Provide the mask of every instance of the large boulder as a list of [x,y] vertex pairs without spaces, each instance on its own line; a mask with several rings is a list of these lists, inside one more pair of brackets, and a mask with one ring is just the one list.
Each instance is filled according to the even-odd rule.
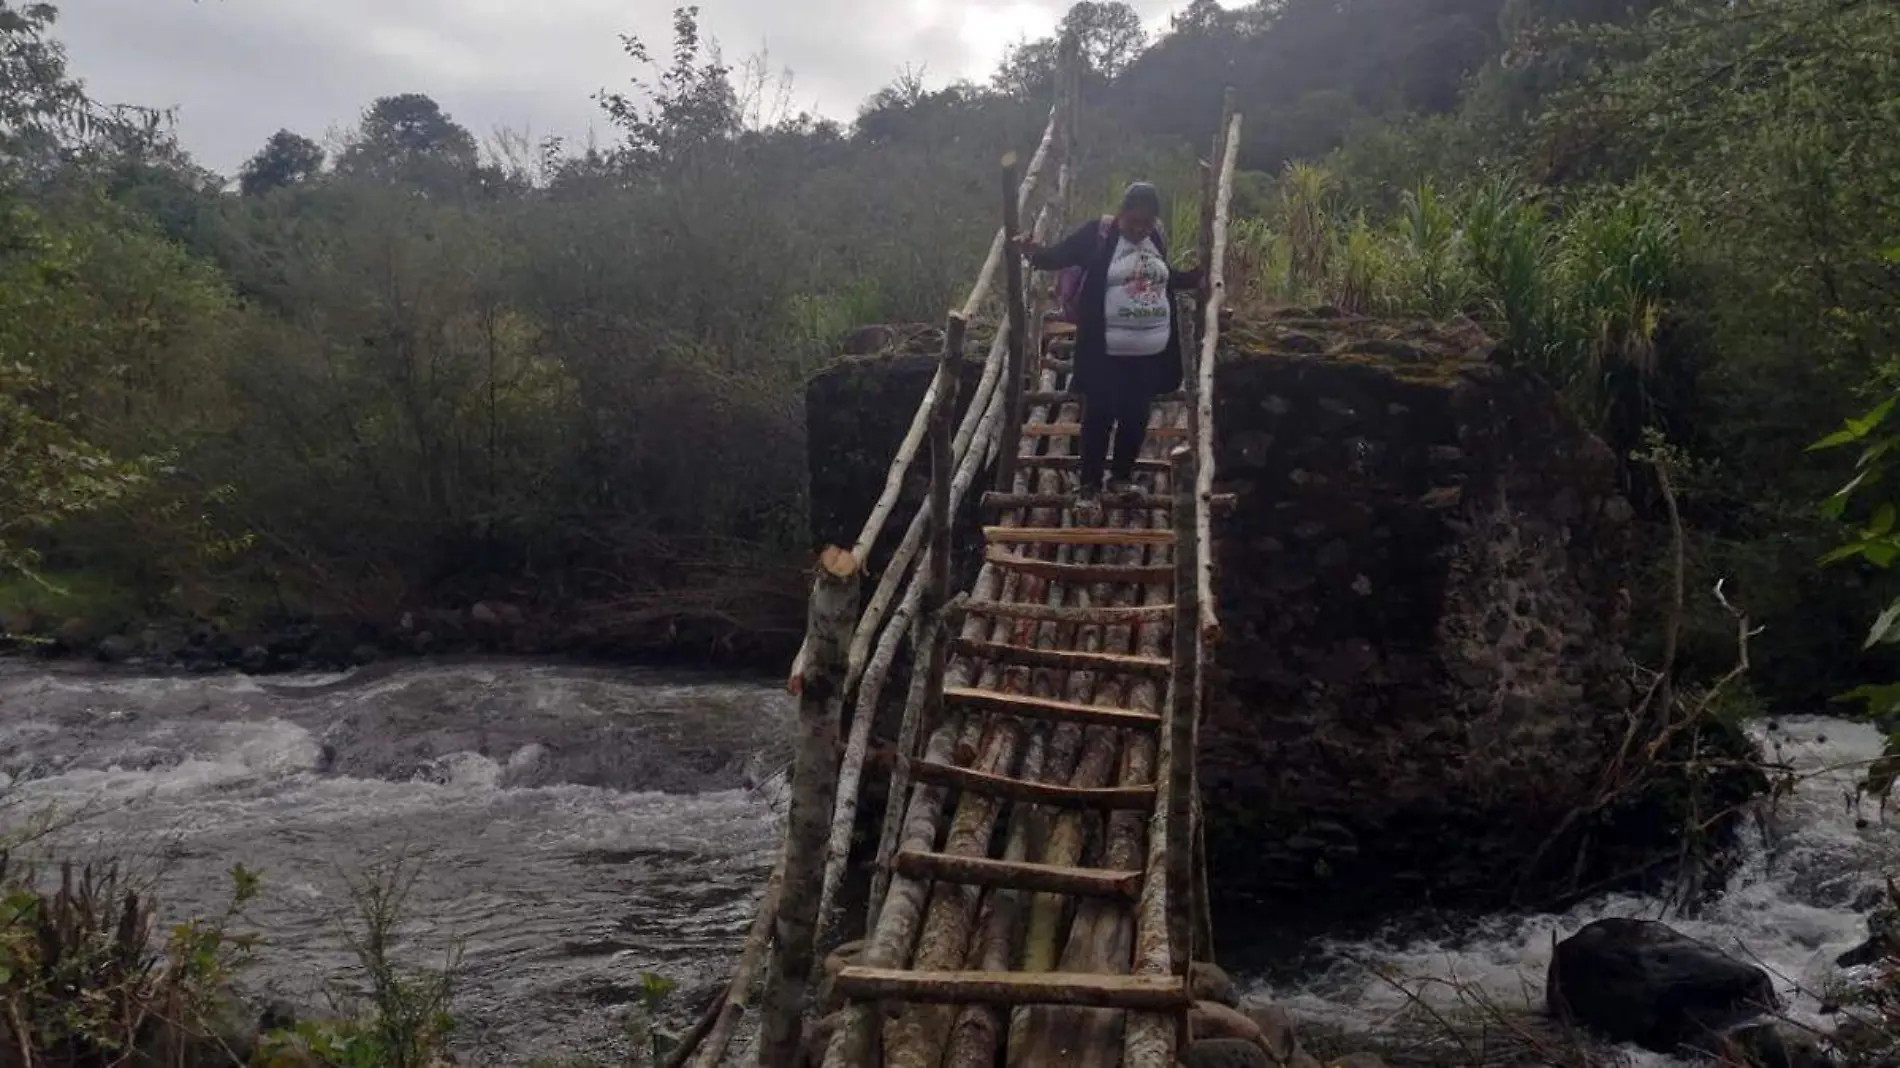
[[1779,1006],[1772,980],[1766,972],[1654,921],[1614,918],[1595,921],[1557,945],[1547,974],[1546,999],[1550,1013],[1620,1042],[1632,1042],[1657,1052],[1673,1052],[1687,1043],[1706,1049],[1712,1038]]

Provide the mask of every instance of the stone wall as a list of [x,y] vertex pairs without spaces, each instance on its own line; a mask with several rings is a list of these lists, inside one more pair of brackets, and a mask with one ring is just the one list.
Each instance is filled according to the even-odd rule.
[[1215,527],[1224,636],[1201,762],[1216,882],[1294,908],[1331,907],[1341,895],[1370,904],[1453,904],[1492,899],[1509,888],[1542,839],[1588,794],[1623,721],[1624,570],[1631,509],[1617,493],[1616,460],[1535,376],[1494,364],[1482,333],[1292,315],[1234,331],[1217,364],[1217,471],[1221,488],[1237,494],[1237,509]]

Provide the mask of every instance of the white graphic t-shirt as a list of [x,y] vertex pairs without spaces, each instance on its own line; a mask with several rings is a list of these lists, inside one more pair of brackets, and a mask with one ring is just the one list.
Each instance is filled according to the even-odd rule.
[[1171,305],[1167,289],[1169,270],[1151,237],[1145,237],[1138,246],[1119,236],[1106,276],[1105,326],[1106,352],[1112,356],[1147,356],[1159,353],[1166,348],[1171,328]]

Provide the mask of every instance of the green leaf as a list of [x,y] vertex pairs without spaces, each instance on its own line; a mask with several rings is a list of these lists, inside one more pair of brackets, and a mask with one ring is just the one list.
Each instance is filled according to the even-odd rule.
[[1863,649],[1867,649],[1879,644],[1885,644],[1900,641],[1900,616],[1900,599],[1887,606],[1877,618],[1869,631],[1866,639],[1863,644]]
[[1831,700],[1838,703],[1859,702],[1864,704],[1863,715],[1878,716],[1892,711],[1900,705],[1900,684],[1866,684],[1836,696]]
[[1896,506],[1891,502],[1885,502],[1878,507],[1863,534],[1868,537],[1879,537],[1889,534],[1894,528],[1896,516]]

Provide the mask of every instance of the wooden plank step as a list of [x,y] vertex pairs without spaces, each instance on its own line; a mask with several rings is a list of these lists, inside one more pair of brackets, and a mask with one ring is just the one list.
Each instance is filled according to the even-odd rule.
[[1172,583],[1176,571],[1172,564],[1148,565],[1110,565],[1062,563],[1023,556],[992,546],[986,555],[987,562],[1050,581],[1078,584],[1108,583],[1113,584],[1157,584]]
[[993,618],[1084,625],[1124,625],[1172,619],[1175,610],[1173,605],[1080,607],[981,600],[963,601],[964,611]]
[[[1051,391],[1041,391],[1025,391],[1024,396],[1026,404],[1030,406],[1078,403],[1084,402],[1084,395],[1078,392],[1065,390]],[[1175,403],[1184,402],[1187,398],[1185,392],[1179,390],[1155,395],[1154,403]]]
[[967,885],[1130,901],[1139,898],[1143,875],[1141,870],[1087,869],[908,850],[898,852],[891,862],[895,871],[909,878],[946,881]]
[[985,526],[984,539],[993,544],[1032,544],[1110,546],[1166,546],[1175,544],[1175,531],[1165,528],[1070,527],[1033,527]]
[[951,645],[957,654],[988,660],[1000,661],[1067,671],[1092,671],[1125,674],[1141,674],[1162,678],[1170,674],[1173,665],[1169,658],[1123,654],[1051,649],[1040,649],[995,642],[958,638]]
[[[1026,493],[1022,494],[987,491],[979,504],[986,511],[993,512],[1028,508],[1071,509],[1077,501],[1074,493]],[[1144,510],[1172,508],[1173,496],[1143,492],[1131,495],[1118,495],[1105,492],[1100,499],[1105,507]],[[1212,495],[1210,503],[1214,515],[1231,514],[1237,502],[1236,495],[1231,493],[1217,493]]]
[[1121,707],[1093,705],[1019,694],[1007,694],[973,687],[945,687],[943,696],[946,701],[977,710],[1050,720],[1074,722],[1125,729],[1151,729],[1159,725],[1162,718],[1159,714]]
[[[1018,463],[1020,467],[1033,467],[1060,470],[1080,470],[1080,457],[1073,455],[1020,456]],[[1146,471],[1163,471],[1171,469],[1169,460],[1158,458],[1139,458],[1136,462],[1136,469]]]
[[995,775],[954,765],[920,761],[909,764],[912,780],[926,784],[948,787],[999,799],[1058,808],[1094,811],[1113,810],[1149,810],[1154,803],[1155,788],[1150,786],[1084,788],[1057,785]]
[[[984,494],[980,504],[984,510],[993,512],[1017,509],[1072,509],[1077,499],[1075,494],[1045,494],[1031,493],[1019,494],[990,491]],[[1143,510],[1171,508],[1173,496],[1144,493],[1129,495],[1117,495],[1104,493],[1101,499],[1105,507]]]
[[[1040,437],[1079,437],[1081,433],[1081,423],[1026,423],[1022,428],[1022,435],[1029,438]],[[1152,426],[1147,429],[1146,437],[1150,439],[1186,439],[1189,433],[1186,427]]]
[[1170,975],[1160,976],[1051,972],[912,971],[851,965],[838,970],[833,986],[844,998],[860,1001],[895,1001],[936,1004],[1057,1005],[1158,1012],[1183,1011],[1191,1005],[1185,978]]

